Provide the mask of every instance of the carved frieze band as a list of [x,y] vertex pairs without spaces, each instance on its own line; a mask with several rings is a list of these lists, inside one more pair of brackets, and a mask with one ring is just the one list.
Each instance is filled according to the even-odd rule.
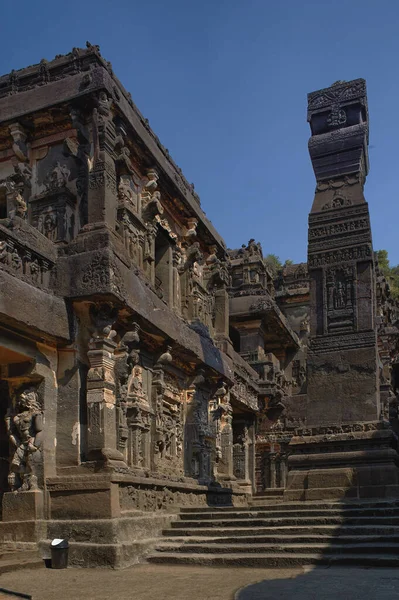
[[359,246],[371,243],[371,235],[369,230],[365,230],[364,233],[360,233],[356,235],[348,235],[336,236],[331,238],[317,239],[310,240],[308,244],[308,250],[309,254],[319,253],[320,252],[354,246]]
[[317,354],[339,350],[343,350],[370,347],[374,347],[376,343],[376,334],[373,332],[369,332],[355,333],[351,332],[346,334],[338,335],[327,335],[317,338],[311,338],[309,341],[309,353],[313,352]]
[[358,260],[370,260],[372,256],[372,250],[371,243],[360,246],[344,248],[331,251],[323,252],[316,254],[309,253],[308,262],[308,268],[311,269],[319,268],[328,265],[338,264]]
[[355,231],[369,229],[370,225],[368,217],[363,218],[349,221],[326,225],[319,227],[309,229],[309,240],[316,238],[320,239],[329,236],[339,236],[343,234],[352,233]]
[[0,268],[16,276],[21,279],[33,284],[37,287],[42,287],[47,288],[49,285],[50,270],[54,264],[33,251],[18,243],[13,239],[5,234],[2,230],[0,233]]
[[309,226],[316,225],[326,224],[332,221],[342,221],[348,219],[364,216],[368,216],[369,212],[367,203],[362,203],[361,205],[355,206],[351,208],[338,208],[327,212],[313,213],[309,215]]

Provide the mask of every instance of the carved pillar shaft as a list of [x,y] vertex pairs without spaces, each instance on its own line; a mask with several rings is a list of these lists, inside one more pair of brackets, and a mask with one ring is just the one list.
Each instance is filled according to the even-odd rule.
[[228,394],[222,399],[220,406],[222,411],[220,422],[221,450],[221,456],[219,468],[218,470],[219,478],[234,480],[235,478],[233,471],[233,446],[232,409]]
[[229,298],[226,289],[221,289],[215,292],[215,333],[222,336],[229,337]]
[[99,105],[99,109],[94,109],[92,121],[93,125],[93,141],[94,151],[93,166],[89,174],[88,209],[88,224],[96,223],[105,225],[109,228],[114,229],[116,224],[117,208],[117,199],[116,172],[113,154],[116,135],[115,128],[110,110],[110,102],[106,97],[105,93],[101,93],[98,101]]
[[273,454],[270,454],[270,487],[273,489],[277,488],[276,487],[276,483],[277,479],[276,474],[276,456],[273,452]]
[[285,488],[287,479],[287,456],[286,454],[282,454],[280,458],[280,486],[281,488]]
[[87,382],[88,435],[88,443],[89,457],[95,455],[99,457],[102,449],[117,449],[116,405],[114,371],[114,353],[116,345],[112,340],[100,337],[91,340],[88,355],[90,366]]

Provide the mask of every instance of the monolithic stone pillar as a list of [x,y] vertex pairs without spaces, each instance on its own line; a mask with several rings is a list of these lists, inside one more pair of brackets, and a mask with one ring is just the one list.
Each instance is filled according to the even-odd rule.
[[309,150],[317,182],[315,197],[309,218],[308,263],[310,286],[310,333],[307,360],[307,394],[306,429],[290,443],[291,455],[289,459],[288,497],[305,499],[381,496],[399,494],[396,452],[390,448],[392,433],[380,419],[380,409],[377,336],[376,325],[375,270],[368,206],[362,193],[368,169],[368,116],[365,80],[361,79],[349,82],[338,82],[329,88],[308,94],[308,114],[312,135],[309,141]]

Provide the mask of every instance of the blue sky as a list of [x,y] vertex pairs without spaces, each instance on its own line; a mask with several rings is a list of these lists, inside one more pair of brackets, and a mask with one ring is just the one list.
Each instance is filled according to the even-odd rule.
[[313,199],[315,184],[307,149],[309,130],[306,121],[306,94],[341,79],[363,77],[367,80],[370,117],[370,172],[365,191],[370,208],[375,249],[387,248],[392,264],[399,264],[399,207],[398,198],[399,164],[397,107],[399,103],[399,3],[394,0],[275,1],[263,0],[140,0],[71,0],[61,3],[22,0],[2,7],[0,46],[0,72],[4,73],[68,52],[75,46],[84,47],[86,40],[100,45],[103,57],[112,62],[114,70],[154,130],[200,195],[203,209],[230,247],[238,247],[252,237],[261,242],[265,253],[276,253],[281,259],[306,260],[307,218]]

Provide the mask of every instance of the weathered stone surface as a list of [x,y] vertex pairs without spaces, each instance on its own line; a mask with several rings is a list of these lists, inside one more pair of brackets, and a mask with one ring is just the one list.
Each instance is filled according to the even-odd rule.
[[261,245],[253,239],[239,249],[229,250],[201,209],[199,198],[94,44],[0,77],[0,465],[0,498],[2,505],[0,544],[33,544],[40,539],[44,550],[53,535],[71,539],[71,564],[123,567],[134,563],[152,547],[161,527],[174,521],[179,508],[246,507],[254,492],[282,499],[284,491],[294,498],[397,495],[397,456],[389,420],[399,433],[398,406],[391,387],[391,365],[399,337],[394,324],[399,315],[374,261],[367,204],[362,194],[367,167],[367,105],[363,80],[338,85],[309,97],[309,118],[313,134],[309,146],[318,184],[310,219],[308,264],[285,265],[280,271],[264,258]]

